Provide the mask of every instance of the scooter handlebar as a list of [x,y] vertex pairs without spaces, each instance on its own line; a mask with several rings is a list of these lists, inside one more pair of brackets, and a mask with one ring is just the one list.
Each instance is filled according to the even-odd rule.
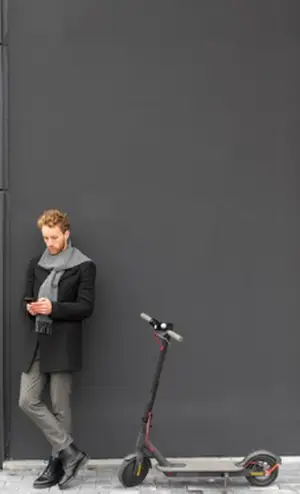
[[144,313],[142,313],[141,312],[140,317],[146,321],[146,322],[150,323],[152,322],[152,318],[148,315]]
[[[150,324],[154,326],[156,325],[160,326],[161,330],[165,330],[164,326],[166,327],[168,326],[164,323],[160,323],[150,316],[144,313],[141,313],[140,316],[141,318]],[[183,339],[183,337],[179,334],[173,330],[169,329],[165,329],[167,330],[165,331],[170,337],[178,342],[181,342]]]
[[179,342],[182,342],[183,338],[181,335],[176,332],[172,330],[167,330],[167,332],[171,338]]

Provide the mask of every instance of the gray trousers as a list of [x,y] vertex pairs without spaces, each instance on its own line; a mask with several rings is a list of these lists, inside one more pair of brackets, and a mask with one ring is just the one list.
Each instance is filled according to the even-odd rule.
[[[35,360],[28,373],[22,373],[21,377],[19,401],[19,406],[25,413],[41,430],[52,447],[52,455],[56,457],[59,451],[68,447],[73,441],[71,434],[71,400],[72,374],[67,372],[60,373],[58,372],[46,374],[40,372],[40,360]],[[52,413],[42,401],[42,395],[48,383],[52,408]]]

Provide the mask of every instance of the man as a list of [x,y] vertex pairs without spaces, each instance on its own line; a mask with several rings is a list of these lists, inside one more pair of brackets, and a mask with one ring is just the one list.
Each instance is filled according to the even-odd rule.
[[[23,305],[30,328],[28,335],[30,353],[21,377],[19,406],[41,430],[52,447],[52,453],[46,468],[33,484],[35,488],[48,488],[57,484],[61,488],[65,488],[88,459],[87,455],[76,447],[71,436],[71,410],[70,401],[71,395],[72,373],[81,369],[81,337],[82,321],[92,315],[94,304],[96,265],[79,250],[72,246],[70,238],[70,224],[67,215],[58,209],[44,211],[37,223],[46,246],[42,255],[31,260],[28,267],[25,295]],[[52,407],[51,412],[42,401],[42,393],[48,383]]]

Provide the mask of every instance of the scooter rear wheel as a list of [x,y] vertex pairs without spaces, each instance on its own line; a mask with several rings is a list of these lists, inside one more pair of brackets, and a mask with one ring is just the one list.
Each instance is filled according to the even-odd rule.
[[253,472],[252,475],[249,471],[249,475],[246,476],[247,481],[253,486],[264,487],[271,485],[276,479],[278,475],[279,470],[277,466],[270,474],[260,475],[267,469],[271,469],[276,465],[276,461],[274,457],[263,454],[255,456],[251,459],[251,468],[249,465],[249,470]]
[[141,484],[145,479],[151,467],[150,460],[146,457],[144,457],[141,468],[138,476],[135,470],[136,466],[136,458],[134,457],[129,460],[124,460],[119,469],[118,474],[118,478],[121,484],[125,487],[133,487]]

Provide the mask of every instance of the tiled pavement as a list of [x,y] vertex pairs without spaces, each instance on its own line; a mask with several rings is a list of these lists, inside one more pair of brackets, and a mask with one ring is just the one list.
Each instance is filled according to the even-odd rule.
[[[136,488],[124,489],[120,484],[117,477],[117,465],[90,462],[86,467],[76,478],[65,492],[69,494],[89,494],[106,493],[149,494],[181,494],[191,492],[207,494],[215,494],[224,492],[222,479],[214,481],[210,479],[195,479],[184,481],[177,479],[168,479],[154,467],[142,485]],[[250,487],[246,480],[236,478],[229,481],[227,489],[228,494],[259,494],[291,494],[300,493],[300,460],[283,464],[276,482],[272,486],[264,488]],[[32,483],[42,467],[28,463],[19,465],[17,461],[12,467],[5,467],[0,473],[0,494],[28,494],[42,492],[33,489]],[[43,491],[52,494],[57,494],[62,492],[56,487]]]

